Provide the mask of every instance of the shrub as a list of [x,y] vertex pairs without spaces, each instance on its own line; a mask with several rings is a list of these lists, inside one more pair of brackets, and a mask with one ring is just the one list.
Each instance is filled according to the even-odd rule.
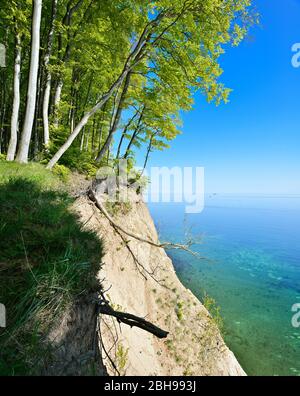
[[59,176],[63,181],[67,182],[69,178],[71,172],[70,171],[66,166],[62,165],[60,165],[56,164],[52,171],[55,175]]

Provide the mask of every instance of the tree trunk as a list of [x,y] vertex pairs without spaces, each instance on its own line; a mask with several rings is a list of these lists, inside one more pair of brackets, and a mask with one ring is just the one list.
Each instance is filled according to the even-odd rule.
[[44,145],[47,147],[49,143],[50,136],[49,131],[49,106],[51,87],[51,83],[52,77],[50,71],[48,70],[50,58],[52,50],[54,33],[54,27],[55,27],[54,23],[56,19],[57,11],[57,6],[58,0],[52,0],[52,8],[51,25],[48,36],[48,42],[47,51],[44,58],[44,63],[46,74],[46,80],[44,96],[43,101],[43,115],[44,137]]
[[119,100],[115,116],[107,138],[96,159],[97,162],[100,162],[109,148],[111,144],[114,135],[118,128],[123,108],[123,106],[130,83],[131,76],[131,72],[129,72],[126,77],[124,87],[121,95]]
[[13,92],[14,92],[12,113],[11,120],[11,133],[9,145],[7,155],[7,161],[13,161],[15,157],[17,145],[18,123],[19,119],[20,99],[20,78],[21,56],[21,41],[20,36],[17,32],[16,35],[15,61],[14,68],[14,85]]
[[124,159],[126,159],[128,157],[130,149],[135,139],[139,132],[140,127],[142,120],[145,108],[145,106],[144,106],[140,114],[139,120],[138,121],[137,126],[132,136],[125,152]]
[[[41,96],[42,90],[42,84],[44,71],[42,67],[40,67],[38,71],[37,87],[36,102],[35,114],[33,127],[34,139],[33,138],[34,142],[32,153],[33,153],[33,158],[34,162],[37,159],[39,151],[40,146],[40,142],[44,140],[40,138],[40,119],[39,117],[41,113],[42,108],[41,104],[42,100],[41,101],[42,95]],[[40,59],[39,64],[42,63]]]
[[136,112],[130,120],[129,120],[124,129],[118,146],[117,151],[116,157],[117,161],[119,159],[122,146],[123,141],[128,130],[134,120],[138,114],[139,113],[137,110]]
[[80,152],[84,151],[83,150],[85,135],[85,128],[83,128],[81,137],[80,148]]
[[100,122],[99,135],[98,144],[98,153],[100,150],[102,141],[103,131],[103,125],[105,118],[106,104],[103,108],[102,114],[103,112]]
[[[7,79],[8,72],[7,68],[0,68],[1,78],[1,103],[0,130],[0,155],[5,149],[5,125],[7,109],[7,85],[8,77]],[[8,28],[5,33],[5,39],[4,44],[5,48],[7,48],[8,42]]]
[[39,63],[40,37],[41,12],[42,10],[42,0],[33,0],[32,34],[31,55],[29,77],[27,96],[27,102],[26,111],[21,140],[16,160],[22,163],[28,163],[28,156],[29,148],[32,132],[32,128],[34,119],[36,103],[37,83]]
[[151,135],[151,136],[147,150],[147,151],[144,163],[143,168],[139,176],[140,179],[144,173],[145,170],[148,162],[150,153],[152,148],[152,145],[155,134]]
[[125,68],[120,76],[107,93],[103,95],[101,99],[90,111],[85,114],[81,120],[77,125],[66,141],[60,148],[49,162],[46,169],[52,169],[54,165],[58,162],[61,157],[65,152],[71,145],[82,129],[93,115],[102,108],[105,103],[110,99],[114,92],[122,83],[124,79],[128,74],[128,70]]
[[63,81],[61,78],[58,82],[55,93],[54,106],[55,119],[54,122],[54,127],[57,128],[59,124],[59,115],[58,115],[60,100],[61,102],[61,97],[63,85]]
[[85,150],[87,153],[89,144],[90,130],[92,128],[89,128],[86,136]]

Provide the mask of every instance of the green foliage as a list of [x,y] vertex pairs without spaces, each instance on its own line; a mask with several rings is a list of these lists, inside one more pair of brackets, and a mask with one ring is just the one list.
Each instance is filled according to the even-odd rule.
[[[219,59],[228,45],[237,46],[245,36],[250,26],[258,20],[251,10],[251,0],[229,0],[225,2],[218,0],[157,0],[147,1],[109,0],[97,1],[83,0],[77,3],[67,0],[60,0],[58,6],[52,50],[47,70],[51,72],[52,82],[50,114],[50,145],[46,153],[43,142],[42,107],[38,107],[30,154],[32,159],[39,158],[42,151],[48,161],[56,153],[82,118],[114,84],[122,72],[132,49],[145,29],[147,33],[141,57],[132,65],[128,90],[121,106],[121,116],[116,128],[122,135],[122,142],[117,141],[116,134],[100,164],[94,162],[104,145],[114,123],[119,99],[124,85],[114,92],[106,104],[90,118],[78,136],[61,159],[60,165],[94,176],[99,166],[107,164],[114,160],[116,147],[120,147],[119,157],[124,156],[134,163],[136,150],[146,150],[146,163],[152,151],[167,149],[170,143],[181,131],[181,112],[192,110],[193,98],[197,91],[203,94],[207,100],[218,105],[229,100],[230,91],[221,81],[222,70]],[[30,54],[32,1],[2,0],[0,14],[0,42],[7,46],[7,68],[2,70],[3,88],[0,93],[1,114],[6,114],[3,126],[3,147],[5,152],[9,141],[13,80],[15,35],[21,38],[22,61],[21,70],[24,81],[21,85],[21,113],[25,111]],[[41,49],[48,48],[48,37],[52,13],[52,0],[43,0]],[[53,105],[56,88],[61,81],[63,87],[61,99],[57,108]],[[45,75],[42,52],[39,70]],[[70,15],[70,7],[79,4]],[[39,96],[44,97],[44,83]],[[137,116],[129,123],[135,112]]]
[[[80,150],[80,141],[78,140],[73,144],[62,158],[59,164],[71,170],[77,170],[78,172],[86,174],[90,177],[94,177],[96,174],[98,169],[101,164],[96,164],[91,158],[91,154],[84,150]],[[53,130],[52,135],[52,140],[46,158],[47,162],[61,145],[67,136],[67,132],[61,129]]]
[[129,185],[133,188],[134,188],[137,193],[143,193],[147,188],[150,182],[149,178],[146,176],[141,175],[141,173],[139,170],[132,168],[129,172],[128,179]]
[[124,371],[126,368],[126,366],[128,358],[128,354],[129,348],[125,349],[122,343],[120,342],[119,341],[116,353],[116,361],[118,370],[122,373],[124,373]]
[[214,322],[222,334],[224,330],[224,324],[223,319],[221,315],[221,309],[217,304],[215,300],[206,294],[205,294],[203,298],[203,303],[204,307],[208,310]]
[[51,350],[42,340],[42,336],[59,317],[63,309],[77,297],[98,287],[96,276],[101,261],[102,247],[96,234],[83,230],[78,218],[70,209],[73,199],[66,193],[61,191],[61,180],[38,164],[22,165],[0,162],[0,300],[7,308],[8,322],[7,329],[0,329],[0,374],[35,374]]
[[180,302],[177,302],[177,305],[175,310],[176,312],[177,318],[181,321],[183,320],[184,316],[184,303],[182,301],[178,301]]
[[66,166],[62,165],[60,165],[56,164],[52,171],[55,175],[59,176],[62,180],[66,182],[66,180],[67,182],[71,172],[70,171]]
[[128,214],[131,210],[132,208],[132,204],[128,201],[123,202],[115,201],[117,202],[106,201],[105,203],[105,207],[109,214],[112,216],[120,215],[120,214],[124,215]]

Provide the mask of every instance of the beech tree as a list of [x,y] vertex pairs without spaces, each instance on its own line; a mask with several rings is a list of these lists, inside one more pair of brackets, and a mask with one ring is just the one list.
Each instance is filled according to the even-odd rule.
[[50,137],[49,130],[49,108],[51,88],[51,83],[52,77],[49,68],[50,57],[52,53],[53,42],[54,38],[55,27],[55,23],[57,11],[58,0],[53,0],[52,5],[50,21],[50,25],[47,42],[47,47],[46,52],[44,58],[44,66],[46,75],[45,82],[43,102],[43,116],[44,138],[44,142],[45,146],[48,146]]
[[[21,56],[21,41],[20,34],[17,30],[15,36],[15,56],[14,71],[13,94],[13,103],[11,119],[11,133],[10,140],[7,153],[7,161],[13,161],[15,157],[17,145],[17,140],[19,119],[20,97],[20,78]],[[17,24],[15,29],[18,30]]]
[[31,47],[31,53],[29,74],[28,81],[27,101],[26,108],[25,118],[18,152],[16,157],[16,161],[25,163],[28,162],[28,155],[30,142],[31,138],[35,112],[37,89],[37,83],[39,63],[40,39],[41,12],[42,10],[42,0],[33,0],[33,5],[32,28],[31,38],[32,42]]
[[146,159],[142,165],[146,166],[152,151],[165,149],[181,130],[180,112],[192,110],[194,94],[199,91],[210,101],[216,104],[227,101],[231,91],[222,84],[220,58],[226,45],[236,46],[245,36],[250,25],[256,21],[256,15],[251,11],[251,0],[208,0],[204,2],[199,0],[101,0],[43,0],[34,0],[32,4],[19,0],[4,0],[0,12],[0,42],[7,46],[7,68],[1,69],[0,114],[0,145],[8,160],[13,160],[17,149],[16,160],[20,162],[31,160],[43,161],[50,170],[58,163],[92,174],[103,165],[113,165],[117,159],[126,158],[134,166],[136,150],[143,150]]

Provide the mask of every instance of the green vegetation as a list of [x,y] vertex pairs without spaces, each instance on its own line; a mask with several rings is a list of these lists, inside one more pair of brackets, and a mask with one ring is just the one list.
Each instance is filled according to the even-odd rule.
[[177,318],[181,321],[183,320],[184,314],[184,303],[182,301],[178,301],[176,307],[176,312]]
[[128,357],[128,352],[129,348],[125,349],[122,343],[120,342],[117,347],[116,355],[116,359],[117,367],[121,374],[123,373],[123,375],[126,368]]
[[7,308],[7,329],[0,329],[0,374],[14,375],[23,374],[33,374],[38,371],[41,364],[51,350],[43,341],[43,337],[59,317],[62,311],[76,298],[98,287],[95,277],[101,261],[102,249],[101,243],[95,234],[83,230],[76,215],[69,209],[74,199],[62,190],[62,184],[59,178],[48,171],[41,165],[36,164],[22,165],[0,161],[0,300]]
[[192,370],[191,371],[190,367],[188,367],[184,370],[183,375],[184,376],[193,376],[194,374]]
[[237,46],[245,36],[251,24],[256,22],[257,18],[251,8],[251,0],[189,0],[104,0],[100,1],[80,0],[1,0],[0,19],[0,41],[7,49],[6,68],[0,68],[1,89],[0,94],[0,153],[4,153],[9,161],[15,160],[19,162],[44,161],[52,168],[59,160],[61,165],[94,176],[99,166],[108,165],[114,167],[117,161],[123,159],[129,161],[129,169],[133,169],[136,161],[136,151],[144,151],[143,168],[154,150],[165,150],[181,131],[181,112],[191,110],[193,106],[193,96],[198,92],[217,105],[228,100],[230,91],[220,80],[223,71],[218,60],[228,45]]
[[217,304],[215,300],[206,294],[205,294],[203,298],[203,303],[204,307],[208,310],[214,322],[222,334],[223,332],[224,334],[224,324],[222,316],[220,311],[221,309]]
[[60,178],[65,182],[67,182],[71,173],[69,169],[65,166],[64,165],[60,165],[56,164],[52,171],[52,172]]
[[131,202],[127,201],[123,202],[115,201],[116,202],[110,201],[106,201],[105,203],[105,207],[107,211],[111,216],[115,216],[120,214],[124,215],[128,214],[131,210],[132,209],[132,205]]

